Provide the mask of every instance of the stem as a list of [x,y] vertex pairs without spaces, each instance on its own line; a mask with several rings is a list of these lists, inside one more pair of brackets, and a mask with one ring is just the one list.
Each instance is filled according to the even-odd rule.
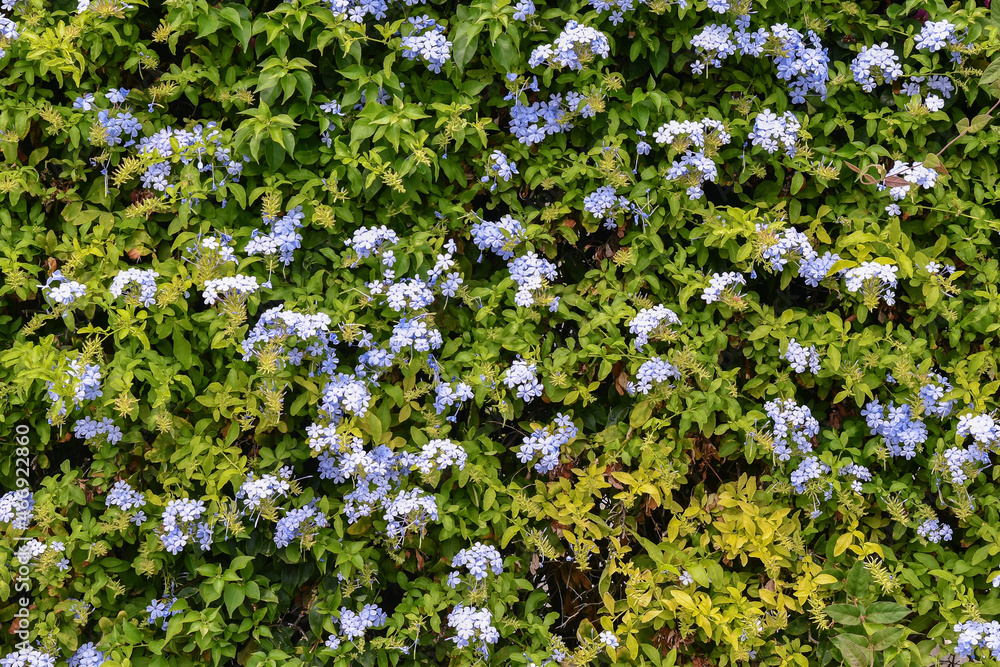
[[[957,136],[950,141],[935,155],[940,157],[942,153],[956,141],[964,136],[969,132],[969,127]],[[986,112],[986,116],[990,114],[1000,105],[1000,100],[999,98],[995,104]]]

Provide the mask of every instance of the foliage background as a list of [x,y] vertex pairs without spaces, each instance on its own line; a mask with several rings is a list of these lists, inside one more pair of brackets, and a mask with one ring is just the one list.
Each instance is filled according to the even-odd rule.
[[[0,555],[0,622],[16,629],[15,550],[24,536],[66,543],[67,571],[44,559],[31,567],[31,641],[63,660],[93,641],[113,665],[282,664],[542,663],[564,644],[563,664],[933,664],[956,638],[953,624],[1000,614],[992,579],[1000,567],[997,468],[984,466],[965,484],[951,484],[940,458],[959,438],[955,418],[926,420],[929,436],[912,461],[888,456],[859,413],[870,399],[905,401],[933,369],[949,377],[958,410],[988,413],[997,407],[997,181],[996,70],[987,67],[1000,45],[987,9],[970,2],[754,2],[754,23],[816,30],[831,59],[828,97],[794,105],[768,58],[733,57],[702,75],[692,75],[692,37],[719,18],[704,5],[641,4],[617,25],[583,2],[538,3],[536,16],[518,22],[506,0],[391,6],[384,18],[357,25],[318,1],[221,3],[185,0],[129,7],[104,0],[79,13],[70,1],[21,0],[9,14],[20,30],[0,65],[0,233],[3,441],[0,475],[11,490],[16,479],[15,426],[29,425],[35,520],[27,532],[4,525]],[[319,479],[304,429],[315,420],[323,385],[292,368],[243,361],[241,342],[262,312],[274,306],[330,314],[334,328],[358,324],[384,342],[398,318],[365,288],[380,275],[375,261],[359,262],[345,242],[362,225],[396,230],[397,276],[425,275],[450,238],[465,284],[461,294],[429,308],[445,342],[435,356],[441,377],[467,380],[476,392],[451,423],[432,409],[435,373],[426,354],[401,355],[373,390],[370,410],[342,427],[365,441],[399,450],[450,437],[469,453],[465,469],[431,474],[421,484],[435,494],[441,517],[394,547],[379,516],[350,525],[343,515],[345,485]],[[153,519],[131,527],[103,499],[118,478],[146,493],[153,518],[171,498],[200,498],[221,515],[249,472],[271,473],[291,464],[301,492],[278,510],[317,500],[331,526],[285,548],[274,546],[272,518],[232,538],[219,522],[211,550],[164,551]],[[146,165],[123,147],[101,146],[95,113],[73,108],[76,97],[126,87],[143,135],[213,121],[244,166],[241,180],[217,187],[192,165],[175,164],[173,196],[165,201],[139,182]],[[306,214],[301,244],[290,265],[242,255],[238,270],[272,284],[247,300],[245,321],[202,303],[205,276],[182,255],[199,236],[227,232],[240,253],[263,215],[298,207]],[[900,269],[896,303],[864,301],[835,276],[810,289],[790,268],[775,274],[762,263],[762,222],[794,227],[850,263],[879,259]],[[823,463],[868,465],[874,476],[859,495],[842,476],[800,495],[788,483],[793,466],[770,456],[764,403],[780,396],[808,406],[821,425],[815,448]],[[661,145],[639,156],[637,131],[707,116],[724,122],[734,140],[718,152],[719,176],[698,201],[664,175],[676,153]],[[524,246],[557,264],[557,309],[517,307],[506,264],[471,241],[471,224],[510,214],[526,226]],[[507,73],[539,77],[539,97],[578,90],[597,113],[529,148],[510,135]],[[125,434],[117,445],[73,438],[72,422],[49,424],[46,382],[59,382],[77,354],[101,367],[103,396],[70,413],[113,418]],[[860,47],[885,41],[901,56],[906,76],[946,74],[958,91],[934,113],[890,83],[866,94],[847,69]],[[612,51],[578,71],[527,65],[534,47],[552,42],[571,18],[603,31]],[[943,167],[937,186],[901,201],[901,216],[888,215],[873,174],[896,159]],[[539,474],[514,455],[524,435],[567,413],[580,430],[550,474]],[[445,586],[452,556],[478,540],[501,549],[505,570],[471,594]],[[401,55],[407,17],[426,14],[440,21],[453,48],[440,74]],[[488,608],[501,637],[487,658],[454,645],[446,615],[461,602]],[[795,158],[744,144],[761,110],[793,111],[803,125]],[[386,626],[335,651],[322,647],[340,608],[376,602],[389,614]],[[150,308],[124,307],[106,293],[113,276],[127,267],[155,268],[161,296]],[[681,317],[674,335],[637,352],[627,326],[638,310],[663,303]],[[914,48],[913,38],[927,19],[951,21],[964,32],[961,64]],[[615,230],[584,212],[583,198],[606,184],[644,208],[645,220],[622,215]],[[652,353],[665,355],[681,372],[677,385],[634,398],[624,388]],[[545,396],[525,404],[499,381],[518,355],[536,361]],[[57,269],[89,288],[69,308],[54,307],[38,288]],[[700,297],[714,271],[748,275],[742,296],[707,305]],[[822,371],[796,374],[781,357],[791,338],[820,350]],[[954,528],[954,539],[936,544],[917,538],[916,526],[932,514]],[[151,599],[180,598],[166,631],[145,619]],[[511,180],[482,179],[496,149],[520,169]],[[947,279],[925,270],[931,259],[957,268]],[[344,347],[342,371],[351,372],[357,352]],[[598,642],[601,631],[614,632],[619,649]],[[332,100],[343,104],[343,117],[319,108]]]

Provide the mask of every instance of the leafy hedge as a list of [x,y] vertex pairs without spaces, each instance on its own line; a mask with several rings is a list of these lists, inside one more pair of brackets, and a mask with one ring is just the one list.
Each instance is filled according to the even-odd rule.
[[1000,523],[997,341],[1000,319],[996,218],[1000,19],[974,2],[677,0],[394,2],[366,0],[126,3],[108,0],[5,0],[0,21],[0,271],[1,447],[0,594],[6,666],[403,664],[932,665],[947,653],[1000,659]]

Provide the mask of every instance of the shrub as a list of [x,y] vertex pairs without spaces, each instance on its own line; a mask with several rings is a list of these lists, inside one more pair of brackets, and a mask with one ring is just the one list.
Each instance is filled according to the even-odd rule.
[[0,271],[2,458],[0,462],[0,619],[9,630],[3,666],[364,665],[444,664],[933,665],[940,651],[997,660],[1000,506],[992,458],[999,446],[997,180],[1000,14],[973,3],[600,0],[545,3],[348,0],[238,3],[9,0],[0,17]]

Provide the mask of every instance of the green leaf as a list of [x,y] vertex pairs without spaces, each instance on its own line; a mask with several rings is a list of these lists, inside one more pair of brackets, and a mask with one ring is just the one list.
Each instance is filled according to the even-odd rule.
[[905,606],[891,602],[877,602],[867,606],[865,617],[868,622],[883,624],[889,624],[897,622],[909,615],[910,611]]
[[1000,58],[992,62],[984,71],[980,79],[979,86],[996,96],[1000,96],[1000,67]]
[[968,132],[970,134],[978,132],[987,126],[992,119],[992,116],[988,114],[980,114],[973,118],[970,124]]
[[650,419],[652,412],[652,401],[648,400],[645,400],[636,405],[631,414],[629,422],[633,428],[640,428]]
[[875,651],[882,651],[897,643],[904,633],[904,629],[897,627],[892,627],[879,630],[870,636],[870,640]]
[[826,607],[825,612],[836,622],[842,625],[861,625],[861,612],[860,608],[854,605],[846,604],[834,604]]
[[228,613],[232,616],[233,612],[241,605],[245,598],[245,595],[241,583],[231,583],[225,588],[224,600]]
[[462,72],[465,66],[472,58],[475,54],[479,34],[485,25],[480,22],[470,24],[466,23],[460,24],[456,30],[453,38],[452,55],[453,60],[459,71]]
[[863,598],[866,594],[870,585],[871,577],[861,561],[857,561],[849,572],[847,579],[846,591],[849,596],[856,598]]
[[842,634],[832,638],[833,642],[840,650],[846,662],[853,667],[869,667],[871,663],[869,651],[862,647],[858,642],[868,643],[866,638],[855,635]]

